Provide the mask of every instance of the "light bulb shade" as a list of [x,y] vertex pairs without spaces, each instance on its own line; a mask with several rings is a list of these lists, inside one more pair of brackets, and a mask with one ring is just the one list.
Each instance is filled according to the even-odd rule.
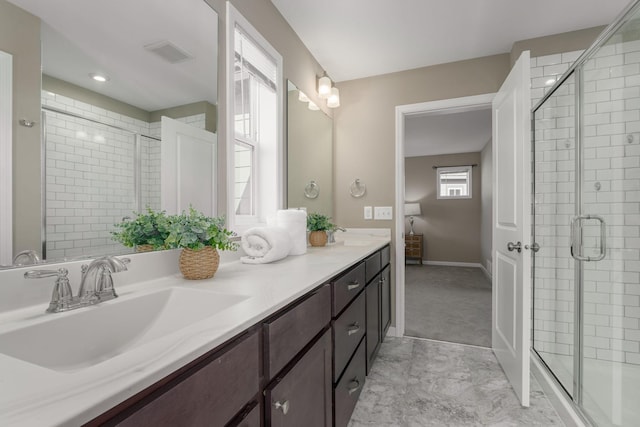
[[310,100],[306,94],[304,92],[300,91],[299,92],[298,100],[302,102],[309,102]]
[[325,76],[322,76],[318,81],[318,93],[320,97],[320,98],[325,99],[329,97],[331,92],[332,83],[329,77]]
[[405,216],[417,216],[421,215],[421,207],[419,203],[405,203]]
[[308,105],[308,109],[311,110],[316,111],[320,109],[313,101],[309,101]]
[[340,106],[340,102],[339,91],[337,87],[333,87],[332,86],[330,95],[327,100],[327,106],[330,108],[336,108]]

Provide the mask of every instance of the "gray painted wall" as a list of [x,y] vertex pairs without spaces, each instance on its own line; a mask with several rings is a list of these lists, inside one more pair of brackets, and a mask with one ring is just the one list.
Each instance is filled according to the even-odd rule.
[[489,273],[491,273],[492,255],[492,221],[493,185],[492,181],[493,167],[492,140],[490,140],[480,154],[481,174],[481,229],[480,233],[481,255],[481,263]]

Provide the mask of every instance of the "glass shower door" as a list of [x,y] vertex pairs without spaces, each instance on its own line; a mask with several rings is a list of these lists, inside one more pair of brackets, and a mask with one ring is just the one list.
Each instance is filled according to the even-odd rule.
[[582,144],[581,156],[580,215],[576,220],[575,253],[580,259],[582,282],[582,370],[581,405],[586,414],[599,426],[640,426],[640,150],[640,44],[637,21],[634,17],[621,27],[582,64],[581,100],[582,108],[581,122]]
[[575,347],[575,262],[569,251],[571,230],[570,223],[575,211],[576,169],[575,154],[575,120],[576,114],[575,75],[571,74],[534,113],[533,127],[535,134],[533,149],[534,190],[533,223],[534,240],[540,247],[533,258],[533,347],[569,395],[573,397],[575,388],[576,369],[574,365]]

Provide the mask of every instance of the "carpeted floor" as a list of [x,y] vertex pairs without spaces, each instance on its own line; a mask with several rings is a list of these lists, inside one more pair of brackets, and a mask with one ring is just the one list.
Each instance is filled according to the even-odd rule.
[[491,284],[480,268],[422,265],[407,265],[405,272],[405,304],[406,316],[405,335],[415,337],[487,347],[491,347],[491,307],[492,303]]

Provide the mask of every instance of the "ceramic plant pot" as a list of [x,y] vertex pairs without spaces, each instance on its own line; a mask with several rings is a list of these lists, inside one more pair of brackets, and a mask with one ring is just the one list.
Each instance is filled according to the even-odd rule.
[[326,231],[311,231],[309,235],[309,241],[311,245],[312,246],[317,247],[321,247],[326,245],[327,241],[327,235]]
[[182,251],[179,258],[179,264],[180,270],[185,278],[191,280],[196,280],[212,278],[217,270],[219,265],[219,254],[217,250],[210,246],[207,246],[203,248],[196,250],[185,248]]

